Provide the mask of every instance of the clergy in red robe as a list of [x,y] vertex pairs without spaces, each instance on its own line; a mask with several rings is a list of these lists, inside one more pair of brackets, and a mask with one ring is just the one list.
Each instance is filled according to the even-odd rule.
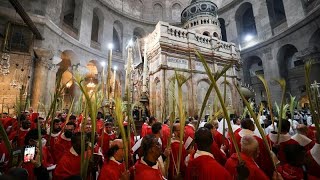
[[197,122],[196,120],[192,120],[191,122],[184,127],[184,129],[185,133],[184,138],[185,143],[189,136],[190,137],[193,139],[194,139],[196,124],[197,126]]
[[216,161],[211,153],[210,154],[211,149],[211,145],[213,141],[212,135],[209,129],[202,127],[195,134],[195,142],[197,146],[198,150],[196,152],[190,160],[187,167],[185,179],[188,180],[209,180],[207,179],[214,180],[230,180],[232,179],[228,171]]
[[141,138],[147,135],[148,124],[145,122],[144,122],[141,129]]
[[98,177],[98,180],[118,180],[122,177],[126,175],[125,170],[125,165],[123,161],[124,157],[123,143],[121,139],[117,139],[113,141],[108,152],[106,161],[105,161],[103,166]]
[[171,153],[169,166],[168,177],[170,179],[172,179],[178,175],[177,168],[178,163],[180,163],[180,171],[179,174],[183,176],[184,176],[186,168],[184,161],[187,155],[187,154],[186,150],[184,146],[184,142],[182,142],[182,151],[181,158],[180,162],[178,161],[180,142],[180,132],[181,128],[180,123],[175,123],[173,126],[173,132],[174,136],[171,141]]
[[[246,118],[241,121],[241,131],[240,129],[239,133],[235,133],[235,138],[238,145],[239,149],[241,149],[241,138],[247,135],[252,136],[258,141],[259,147],[259,155],[257,159],[255,159],[255,162],[257,162],[258,166],[263,170],[268,177],[272,177],[274,170],[271,168],[269,167],[272,167],[272,161],[269,157],[269,149],[266,148],[264,144],[262,139],[254,134],[255,127],[253,122],[250,118]],[[235,153],[235,150],[232,143],[232,145],[231,152]]]
[[274,132],[271,132],[271,133],[267,135],[267,138],[270,143],[273,147],[276,147],[278,151],[277,156],[280,162],[282,163],[286,163],[286,160],[284,150],[285,146],[289,144],[298,144],[295,140],[291,139],[291,137],[289,134],[290,129],[291,125],[289,121],[285,120],[284,120],[280,123],[282,123],[281,131],[280,135],[279,142],[277,142],[278,138],[278,134]]
[[104,121],[102,117],[103,116],[101,112],[98,112],[96,123],[96,131],[100,137],[101,133],[102,134],[104,126]]
[[166,123],[169,123],[169,120],[166,120],[162,126],[162,136],[163,150],[167,147],[168,141],[168,140],[170,137],[171,130],[170,129],[169,125]]
[[207,123],[203,126],[208,129],[209,129],[212,134],[214,140],[211,146],[211,152],[217,161],[218,161],[223,167],[226,161],[227,161],[227,157],[226,154],[223,149],[219,148],[222,147],[218,145],[215,138],[214,137],[215,133],[217,132],[216,129],[213,124],[209,123]]
[[10,141],[11,140],[15,140],[13,139],[17,140],[17,146],[19,147],[23,147],[25,145],[24,142],[26,134],[30,131],[30,128],[31,124],[29,120],[25,120],[23,121],[22,121],[20,129],[17,131],[12,132],[9,136]]
[[[304,161],[305,163],[306,152],[304,148],[298,144],[287,144],[284,149],[286,161],[286,163],[282,164],[283,165],[277,167],[277,171],[280,173],[284,180],[296,180],[305,179],[305,177],[303,167]],[[316,179],[315,177],[310,175],[311,174],[307,174],[307,179]]]
[[102,150],[102,153],[105,157],[107,153],[109,148],[110,142],[110,141],[114,141],[112,140],[116,139],[116,135],[113,131],[113,126],[112,122],[106,122],[105,125],[104,133],[99,137],[98,143]]
[[307,135],[308,130],[307,126],[306,126],[303,124],[298,124],[296,130],[297,128],[297,134],[296,134],[290,138],[294,140],[298,143],[298,144],[304,147],[306,151],[308,151],[314,146],[315,142],[308,138]]
[[309,174],[316,177],[320,179],[320,144],[316,143],[312,149],[307,152],[307,170]]
[[[50,145],[49,143],[47,143],[48,147],[49,150],[52,155],[53,155],[54,151],[55,144],[58,142],[59,138],[59,137],[61,134],[61,126],[62,124],[60,119],[54,119],[53,122],[53,126],[51,136],[50,135],[50,128],[47,129],[47,135],[46,137],[47,141],[50,141]],[[53,156],[54,161],[55,163],[56,161],[55,156]]]
[[9,152],[0,134],[0,172],[3,173],[7,171],[5,170],[8,170],[9,154]]
[[58,163],[60,159],[64,153],[69,151],[72,146],[71,139],[72,136],[75,128],[75,124],[71,122],[68,122],[65,127],[64,129],[64,133],[63,133],[60,135],[58,140],[54,146],[53,153],[52,155],[54,156],[55,163]]
[[3,115],[2,116],[0,120],[1,121],[4,128],[6,131],[8,129],[9,131],[8,127],[13,125],[12,124],[13,122],[11,121],[15,120],[7,115],[9,114],[5,112],[1,114]]
[[151,178],[153,180],[162,180],[164,179],[160,169],[158,159],[161,155],[161,146],[157,138],[153,135],[148,135],[143,138],[141,145],[143,156],[140,160],[137,161],[134,167],[130,169],[130,173],[134,176],[134,180],[142,180],[147,178]]
[[76,134],[72,136],[71,140],[72,144],[71,148],[65,152],[62,156],[60,160],[57,164],[56,168],[53,174],[53,179],[56,180],[60,180],[65,179],[71,176],[79,176],[81,171],[81,155],[80,157],[81,151],[81,133],[76,133]]
[[[244,162],[246,167],[249,171],[249,176],[247,177],[241,177],[250,180],[254,180],[258,178],[262,180],[267,180],[269,179],[256,163],[254,159],[258,158],[259,146],[258,141],[252,136],[243,136],[241,140],[241,152],[240,154],[241,158]],[[237,169],[239,162],[238,157],[236,153],[235,153],[231,155],[231,156],[227,161],[225,165],[225,167],[231,175],[232,176],[234,180],[239,179]]]
[[307,137],[312,140],[315,141],[316,141],[316,129],[315,124],[313,124],[308,127]]

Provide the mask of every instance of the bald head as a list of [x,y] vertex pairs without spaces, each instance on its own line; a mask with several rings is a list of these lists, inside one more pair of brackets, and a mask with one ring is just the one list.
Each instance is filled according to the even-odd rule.
[[180,128],[180,123],[174,123],[173,126],[173,132],[176,138],[179,138],[180,136],[180,130],[181,126]]
[[123,140],[121,139],[115,139],[115,140],[111,142],[110,147],[110,148],[116,146],[120,147],[121,149],[123,146]]
[[255,158],[256,155],[257,157],[258,151],[258,147],[259,145],[256,139],[252,136],[245,136],[241,138],[241,152],[242,152],[251,157]]

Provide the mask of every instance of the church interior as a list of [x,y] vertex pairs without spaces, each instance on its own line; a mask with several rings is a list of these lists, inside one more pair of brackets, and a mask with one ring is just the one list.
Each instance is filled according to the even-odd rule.
[[[314,0],[0,0],[0,113],[12,117],[16,117],[27,112],[33,119],[32,112],[36,114],[36,119],[43,118],[51,136],[53,119],[58,112],[69,119],[72,114],[91,121],[100,113],[104,116],[119,119],[119,106],[123,108],[125,122],[116,122],[119,134],[124,123],[133,124],[133,133],[142,134],[145,120],[154,118],[162,123],[171,118],[193,120],[203,121],[219,119],[219,128],[229,126],[222,119],[228,117],[232,119],[250,114],[250,106],[258,114],[258,118],[268,114],[275,130],[272,111],[277,121],[281,123],[282,113],[291,112],[292,117],[302,111],[306,117],[300,120],[309,126],[307,114],[319,118],[320,97],[320,0]],[[8,132],[8,127],[3,122],[4,130]],[[292,102],[296,105],[291,109]],[[93,132],[100,130],[93,128]],[[96,126],[96,122],[91,125]]]

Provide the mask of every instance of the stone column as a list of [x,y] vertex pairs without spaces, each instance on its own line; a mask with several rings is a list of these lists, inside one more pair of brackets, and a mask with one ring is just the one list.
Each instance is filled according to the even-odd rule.
[[90,47],[91,41],[91,32],[92,26],[93,10],[90,4],[85,0],[83,0],[81,11],[81,22],[79,26],[80,26],[79,33],[79,41],[83,44],[89,47]]
[[260,1],[260,3],[257,3],[253,4],[253,8],[256,26],[256,28],[260,42],[270,38],[272,35],[272,31],[269,17],[268,12],[267,5],[266,1]]
[[299,0],[283,0],[283,3],[285,11],[287,23],[288,27],[292,26],[294,24],[305,17],[305,12],[303,8],[304,6],[303,1]]
[[31,84],[32,89],[31,94],[31,106],[35,109],[39,108],[38,107],[39,102],[44,103],[49,103],[45,100],[47,100],[46,96],[49,90],[48,88],[47,90],[48,84],[48,82],[52,81],[53,80],[47,81],[48,76],[48,72],[52,64],[50,59],[51,59],[53,55],[51,51],[45,49],[35,48],[34,51],[36,59],[35,60],[35,64],[34,75],[33,84]]
[[46,16],[49,17],[54,24],[60,24],[61,19],[61,15],[62,11],[63,0],[49,0],[51,1],[47,1],[46,12]]

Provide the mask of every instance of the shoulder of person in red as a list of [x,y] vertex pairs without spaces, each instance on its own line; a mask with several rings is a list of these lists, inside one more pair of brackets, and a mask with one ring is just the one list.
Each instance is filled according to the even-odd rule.
[[63,155],[58,163],[54,172],[54,177],[53,175],[54,180],[57,180],[64,179],[71,176],[76,175],[80,175],[81,163],[81,156],[75,154],[70,152],[71,150],[67,151],[69,152],[64,153],[64,155]]
[[228,171],[222,166],[213,158],[207,155],[203,155],[195,158],[189,161],[187,169],[186,172],[186,178],[184,178],[188,180],[191,179],[205,180],[207,179],[214,180],[226,179],[230,180],[232,179]]
[[134,167],[131,168],[130,172],[133,173],[134,173],[134,179],[137,180],[142,180],[147,178],[145,177],[152,177],[152,180],[163,180],[162,175],[160,171],[160,169],[155,169],[147,165],[142,163],[141,160],[138,160],[134,166]]
[[121,176],[122,173],[125,172],[125,167],[124,163],[119,164],[111,160],[107,160],[103,165],[99,175],[98,180],[107,180],[105,179],[112,180],[119,180]]

